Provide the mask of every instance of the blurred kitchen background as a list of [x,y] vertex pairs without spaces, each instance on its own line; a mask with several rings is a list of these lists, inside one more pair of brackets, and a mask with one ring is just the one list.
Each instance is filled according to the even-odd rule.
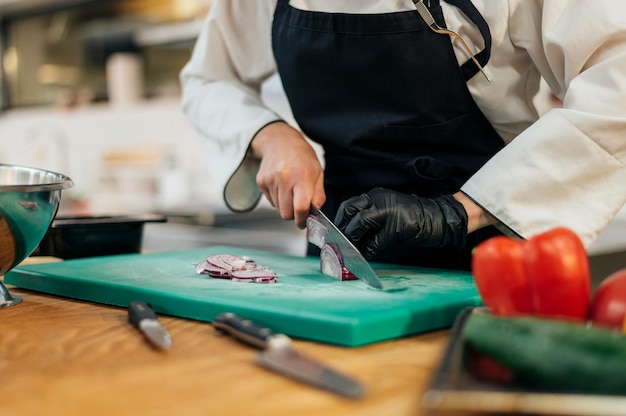
[[[67,174],[75,181],[75,188],[65,191],[59,215],[110,215],[140,213],[163,213],[170,219],[168,226],[156,224],[146,229],[146,248],[151,249],[185,248],[208,244],[233,244],[304,254],[303,234],[290,221],[281,221],[265,202],[254,213],[234,215],[228,212],[206,169],[208,162],[197,136],[180,110],[179,72],[188,59],[204,18],[211,7],[211,0],[0,0],[0,162],[39,167]],[[618,267],[626,267],[626,214],[623,209],[590,251],[594,256],[594,273],[601,275]],[[278,79],[272,77],[264,87],[264,99],[287,119],[291,116]]]
[[[38,167],[64,173],[74,179],[75,187],[64,192],[58,216],[98,216],[158,213],[168,215],[168,224],[146,224],[144,246],[148,250],[184,249],[211,244],[230,244],[304,255],[306,244],[302,232],[289,221],[282,221],[266,201],[250,214],[232,214],[226,208],[208,173],[208,163],[199,139],[180,109],[179,72],[188,59],[203,21],[211,6],[211,0],[0,0],[0,162]],[[278,80],[272,78],[264,88],[264,98],[279,111],[289,111]]]
[[0,0],[2,63],[0,134],[0,161],[36,166],[65,173],[74,179],[76,186],[64,195],[62,211],[88,214],[140,212],[162,210],[188,213],[218,208],[211,206],[216,200],[197,137],[180,111],[180,91],[178,73],[189,57],[197,34],[210,5],[209,0]]

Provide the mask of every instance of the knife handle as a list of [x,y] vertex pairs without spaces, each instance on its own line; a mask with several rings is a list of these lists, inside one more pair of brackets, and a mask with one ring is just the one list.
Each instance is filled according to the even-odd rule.
[[216,316],[213,321],[213,326],[219,330],[227,333],[239,340],[260,348],[276,347],[281,346],[287,346],[291,345],[291,339],[285,335],[281,334],[276,334],[270,329],[259,325],[247,319],[241,317],[229,312],[227,313],[222,313]]
[[156,320],[157,316],[148,303],[141,301],[134,300],[136,301],[131,301],[128,307],[128,314],[129,320],[134,326],[139,327],[141,320],[147,319]]

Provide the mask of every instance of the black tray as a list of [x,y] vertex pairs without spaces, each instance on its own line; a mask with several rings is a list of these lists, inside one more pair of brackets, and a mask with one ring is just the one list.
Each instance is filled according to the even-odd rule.
[[143,228],[146,223],[153,222],[167,222],[167,216],[147,214],[145,215],[110,216],[58,217],[53,220],[46,234],[32,256],[52,256],[66,259],[132,253],[140,252],[143,238]]
[[592,395],[562,392],[540,391],[515,383],[500,383],[481,380],[469,373],[467,363],[468,357],[467,350],[462,337],[462,329],[468,317],[473,313],[486,313],[485,307],[470,307],[459,314],[451,330],[449,341],[440,362],[433,375],[427,388],[423,394],[421,402],[423,407],[432,411],[459,412],[476,412],[480,414],[492,413],[517,414],[591,416],[626,416],[626,396],[604,395],[600,394]]

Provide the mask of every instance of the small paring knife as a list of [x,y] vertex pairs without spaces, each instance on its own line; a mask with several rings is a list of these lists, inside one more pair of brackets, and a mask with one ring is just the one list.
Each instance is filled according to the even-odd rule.
[[227,333],[244,342],[263,349],[257,356],[257,362],[264,367],[296,380],[318,387],[347,398],[360,398],[366,390],[359,382],[348,376],[342,374],[311,358],[300,353],[292,348],[290,338],[283,334],[275,334],[268,328],[261,327],[253,322],[231,313],[222,313],[214,318],[213,325],[216,329]]
[[157,321],[157,316],[148,303],[136,300],[129,303],[128,311],[129,322],[138,329],[153,346],[160,349],[165,350],[170,349],[172,342],[169,332]]

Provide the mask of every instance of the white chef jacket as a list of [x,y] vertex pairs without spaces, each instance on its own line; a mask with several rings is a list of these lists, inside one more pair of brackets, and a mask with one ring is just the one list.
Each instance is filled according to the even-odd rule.
[[[478,73],[467,83],[473,98],[507,145],[462,186],[461,190],[513,232],[526,238],[556,226],[564,226],[574,230],[588,246],[626,202],[626,0],[473,0],[474,4],[489,24],[492,37],[491,59],[486,67],[491,83]],[[258,201],[261,192],[255,182],[258,161],[246,155],[250,142],[261,127],[281,118],[263,103],[260,93],[262,83],[277,71],[271,48],[271,26],[276,0],[215,0],[189,60],[181,74],[183,108],[205,144],[212,177],[228,204],[237,210],[251,209]],[[305,10],[353,13],[381,13],[414,10],[413,0],[291,0],[291,6]],[[459,33],[475,54],[484,47],[483,40],[477,28],[457,8],[441,1],[447,27]],[[534,100],[539,91],[542,78],[562,104],[540,115]],[[452,41],[460,64],[469,59],[459,42]]]

